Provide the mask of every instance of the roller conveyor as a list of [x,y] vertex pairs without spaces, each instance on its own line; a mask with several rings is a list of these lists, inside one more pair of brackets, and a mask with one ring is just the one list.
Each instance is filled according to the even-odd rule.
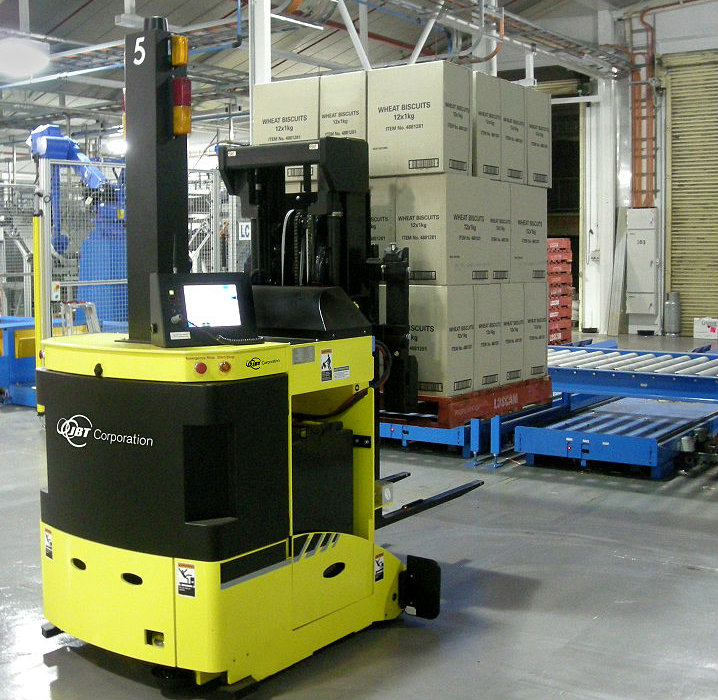
[[555,346],[548,349],[548,365],[554,391],[563,392],[664,399],[701,399],[718,400],[718,359],[715,355],[696,353],[643,352],[610,348],[600,348]]
[[607,463],[642,466],[649,469],[651,478],[660,479],[673,474],[675,457],[682,451],[682,437],[693,435],[700,428],[714,434],[718,425],[718,404],[711,402],[683,402],[630,398],[625,398],[589,409],[542,427],[517,426],[514,435],[514,449],[526,453],[526,464],[533,465],[538,455],[575,460],[584,468],[590,463]]

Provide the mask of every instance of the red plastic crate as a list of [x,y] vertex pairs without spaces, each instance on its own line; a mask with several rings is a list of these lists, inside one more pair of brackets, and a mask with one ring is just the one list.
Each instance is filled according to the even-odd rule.
[[550,332],[548,336],[548,345],[561,345],[566,343],[571,342],[571,329],[558,331]]
[[571,251],[571,242],[570,238],[548,238],[547,241],[547,252],[562,251]]
[[564,320],[571,320],[571,310],[564,307],[558,307],[553,309],[549,309],[548,314],[548,320],[550,324],[555,321]]
[[548,286],[548,293],[551,298],[567,296],[567,297],[572,298],[572,288],[570,285],[565,283],[553,284],[550,283]]
[[547,263],[549,264],[565,262],[571,263],[572,259],[571,251],[556,251],[554,252],[549,252],[547,255]]
[[572,297],[567,295],[560,296],[553,296],[549,298],[549,309],[562,308],[566,308],[570,309],[572,306]]
[[571,285],[572,280],[571,274],[559,273],[551,273],[547,272],[547,282],[550,286],[555,285],[560,285],[562,284]]
[[570,330],[571,328],[571,318],[562,318],[564,319],[550,320],[548,324],[549,335],[557,331]]
[[560,262],[558,263],[553,263],[547,264],[547,275],[558,274],[568,274],[570,277],[571,269],[571,262]]

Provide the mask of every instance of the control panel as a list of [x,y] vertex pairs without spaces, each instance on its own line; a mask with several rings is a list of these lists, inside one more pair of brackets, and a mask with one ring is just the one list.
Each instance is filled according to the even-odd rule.
[[150,299],[151,341],[153,345],[164,347],[182,347],[229,344],[242,344],[262,342],[257,333],[252,288],[248,278],[242,273],[210,273],[206,274],[152,273],[150,277]]

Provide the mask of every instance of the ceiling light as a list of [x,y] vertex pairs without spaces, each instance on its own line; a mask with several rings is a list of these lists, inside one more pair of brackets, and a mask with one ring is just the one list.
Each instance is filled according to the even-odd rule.
[[20,78],[35,75],[45,69],[49,64],[50,58],[49,45],[43,42],[22,37],[10,37],[0,40],[0,73],[4,74],[13,78]]
[[121,156],[125,156],[127,149],[127,141],[121,137],[112,137],[103,142],[105,149],[110,155]]

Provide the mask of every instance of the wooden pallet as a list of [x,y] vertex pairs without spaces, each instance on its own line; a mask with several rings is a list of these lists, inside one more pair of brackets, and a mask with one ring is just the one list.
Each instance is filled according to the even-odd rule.
[[400,421],[392,418],[392,422],[405,422],[426,427],[447,428],[456,428],[473,418],[486,419],[499,415],[504,415],[517,412],[532,405],[540,405],[550,403],[552,399],[551,381],[547,376],[522,382],[448,398],[420,394],[419,399],[421,403],[420,412],[431,413],[437,418],[413,417]]

